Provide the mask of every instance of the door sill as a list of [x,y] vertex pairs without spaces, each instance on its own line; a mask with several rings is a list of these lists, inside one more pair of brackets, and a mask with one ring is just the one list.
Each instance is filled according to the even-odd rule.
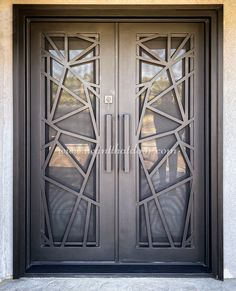
[[111,264],[101,263],[99,264],[60,264],[62,265],[54,264],[35,264],[30,266],[26,271],[24,275],[31,277],[38,277],[42,276],[46,277],[57,276],[61,277],[67,276],[71,277],[84,276],[127,276],[136,277],[134,276],[143,277],[161,277],[165,276],[172,277],[189,277],[193,276],[202,277],[212,277],[210,270],[206,266],[193,264],[188,265],[166,264],[126,264]]

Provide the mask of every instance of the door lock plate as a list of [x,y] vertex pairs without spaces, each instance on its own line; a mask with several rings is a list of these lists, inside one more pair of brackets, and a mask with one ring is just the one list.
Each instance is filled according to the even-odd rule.
[[112,102],[113,96],[111,95],[105,95],[104,99],[104,103],[107,104],[112,104]]

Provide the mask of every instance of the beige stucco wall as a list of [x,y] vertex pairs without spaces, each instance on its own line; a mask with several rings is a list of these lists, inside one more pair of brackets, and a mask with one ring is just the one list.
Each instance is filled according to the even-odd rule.
[[13,100],[12,87],[12,4],[224,4],[224,259],[225,277],[236,277],[236,15],[236,0],[215,1],[211,0],[148,0],[144,1],[134,0],[118,0],[114,1],[104,0],[92,1],[60,0],[62,1],[53,0],[49,1],[45,0],[40,1],[18,0],[13,1],[9,0],[0,0],[0,210],[0,279],[11,276],[12,272],[12,170],[13,166],[12,145],[12,138],[13,134],[12,121],[13,116],[12,109]]

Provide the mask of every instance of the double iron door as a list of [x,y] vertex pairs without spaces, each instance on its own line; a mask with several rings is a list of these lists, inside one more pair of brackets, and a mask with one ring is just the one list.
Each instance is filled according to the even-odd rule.
[[204,152],[204,29],[202,24],[178,22],[112,23],[50,22],[32,23],[30,37],[30,165],[29,234],[30,262],[61,262],[152,263],[194,263],[205,264],[206,242],[206,206]]

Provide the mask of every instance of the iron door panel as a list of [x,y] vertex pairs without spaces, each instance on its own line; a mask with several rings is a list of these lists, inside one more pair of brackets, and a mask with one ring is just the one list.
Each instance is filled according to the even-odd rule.
[[[120,170],[119,177],[119,249],[120,261],[124,262],[153,263],[205,263],[206,240],[205,235],[205,200],[204,135],[204,32],[204,25],[199,23],[121,23],[119,27],[119,105],[120,115],[130,115],[129,132],[130,136],[129,171]],[[121,163],[125,162],[123,157]]]
[[109,114],[114,117],[114,104],[105,107],[101,96],[114,94],[115,79],[114,74],[114,24],[102,23],[64,23],[60,22],[50,23],[31,23],[30,43],[31,52],[30,57],[30,134],[31,142],[30,162],[31,174],[30,197],[30,255],[32,261],[114,261],[114,203],[115,199],[114,184],[114,171],[105,171],[105,158],[101,151],[105,146],[105,115]]

